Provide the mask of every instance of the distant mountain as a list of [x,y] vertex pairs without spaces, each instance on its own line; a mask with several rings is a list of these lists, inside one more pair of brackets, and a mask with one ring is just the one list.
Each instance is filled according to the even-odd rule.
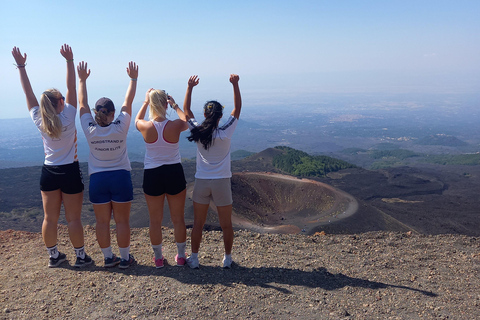
[[282,152],[276,154],[273,158],[273,165],[277,168],[289,174],[300,177],[321,177],[325,176],[329,173],[349,168],[355,168],[356,166],[345,161],[326,156],[313,156],[301,151],[289,147],[279,146],[274,148]]
[[231,161],[238,160],[245,158],[254,154],[256,153],[244,150],[237,150],[232,152],[231,153]]

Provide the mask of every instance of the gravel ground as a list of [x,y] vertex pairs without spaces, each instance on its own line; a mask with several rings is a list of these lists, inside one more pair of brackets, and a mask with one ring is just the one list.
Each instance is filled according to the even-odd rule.
[[86,251],[98,263],[83,269],[74,268],[74,253],[69,241],[66,227],[59,226],[59,249],[67,254],[69,260],[57,269],[47,268],[48,258],[40,234],[12,230],[0,231],[0,319],[158,319],[197,319],[202,318],[223,319],[480,319],[480,241],[476,238],[457,235],[424,236],[407,233],[374,232],[355,235],[327,235],[320,233],[311,236],[299,235],[261,234],[248,231],[236,231],[233,257],[237,264],[230,271],[220,268],[223,252],[222,233],[217,231],[205,232],[200,255],[201,268],[196,270],[174,266],[175,248],[172,229],[164,229],[164,253],[168,264],[162,269],[154,268],[147,229],[133,229],[131,251],[139,263],[126,270],[103,268],[103,257],[95,239],[93,227],[86,226]]

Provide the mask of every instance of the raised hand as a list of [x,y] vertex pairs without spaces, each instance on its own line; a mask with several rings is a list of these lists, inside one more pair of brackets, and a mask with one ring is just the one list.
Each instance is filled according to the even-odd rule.
[[155,89],[151,88],[149,89],[148,89],[145,96],[145,100],[144,103],[146,103],[148,105],[150,102],[150,98],[149,96],[151,91]]
[[190,77],[188,81],[188,86],[189,88],[193,88],[194,86],[198,85],[199,81],[199,79],[197,75],[194,75]]
[[234,84],[238,84],[239,80],[239,76],[236,74],[231,74],[230,77],[229,81],[233,84],[236,85]]
[[81,81],[85,81],[89,76],[90,74],[90,70],[89,68],[87,72],[87,63],[83,61],[81,62],[80,62],[77,68],[78,76]]
[[18,47],[14,47],[12,50],[12,54],[15,60],[17,65],[22,66],[22,65],[24,66],[26,62],[27,57],[26,52],[23,56],[21,53],[19,48]]
[[138,67],[135,62],[131,61],[130,60],[129,65],[127,68],[127,73],[130,78],[136,80],[138,77]]
[[172,96],[168,95],[167,95],[167,101],[170,105],[173,109],[173,106],[176,104],[174,98]]
[[68,61],[71,60],[73,61],[73,52],[71,48],[68,44],[63,44],[60,50],[61,55]]

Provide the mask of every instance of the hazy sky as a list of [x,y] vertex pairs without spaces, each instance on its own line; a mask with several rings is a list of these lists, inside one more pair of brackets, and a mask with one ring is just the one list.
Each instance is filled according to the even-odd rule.
[[11,51],[14,45],[27,53],[27,70],[36,96],[51,86],[65,92],[65,63],[59,52],[61,45],[66,42],[73,47],[76,65],[81,60],[87,61],[92,71],[88,84],[90,106],[101,96],[108,96],[118,104],[122,102],[129,81],[125,71],[128,61],[135,60],[139,66],[138,88],[134,106],[140,104],[147,89],[151,87],[165,89],[181,104],[189,75],[200,75],[200,84],[194,91],[194,109],[208,99],[218,99],[226,105],[231,104],[231,87],[228,81],[229,73],[239,73],[244,105],[250,106],[270,100],[277,100],[286,94],[290,97],[322,92],[480,92],[480,1],[405,0],[357,1],[257,1],[27,1],[2,1],[0,25],[0,60],[2,64],[0,118],[29,117]]

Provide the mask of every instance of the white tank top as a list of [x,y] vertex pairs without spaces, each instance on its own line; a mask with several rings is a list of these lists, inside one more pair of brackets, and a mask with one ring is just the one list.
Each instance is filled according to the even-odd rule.
[[157,131],[157,135],[158,137],[156,141],[152,143],[146,143],[146,150],[144,164],[144,169],[150,169],[158,167],[163,165],[181,163],[181,158],[179,150],[179,143],[171,143],[165,140],[163,134],[165,127],[169,120],[165,120],[161,122],[159,122],[152,120],[153,125]]

